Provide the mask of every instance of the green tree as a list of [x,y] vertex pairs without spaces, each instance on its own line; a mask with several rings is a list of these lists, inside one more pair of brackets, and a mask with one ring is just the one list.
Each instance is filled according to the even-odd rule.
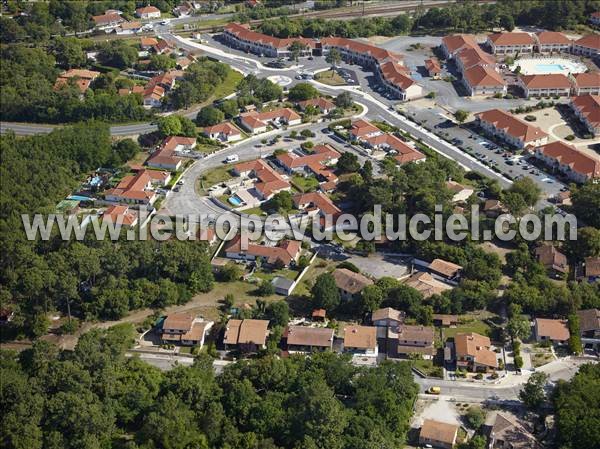
[[569,339],[569,349],[571,353],[579,355],[583,352],[583,347],[581,339],[580,321],[577,314],[572,314],[568,316],[568,323],[570,336]]
[[361,291],[359,300],[363,313],[367,313],[372,312],[380,307],[384,299],[384,293],[380,287],[376,285],[368,285]]
[[342,59],[342,56],[340,52],[336,48],[332,48],[328,53],[326,56],[326,62],[334,67],[335,67],[339,64]]
[[53,41],[52,50],[55,56],[57,63],[61,65],[63,68],[68,69],[75,67],[82,67],[86,62],[86,55],[82,47],[80,39],[58,37]]
[[336,166],[339,171],[343,173],[350,173],[357,172],[360,168],[360,164],[356,155],[352,153],[348,152],[342,153],[337,162]]
[[329,311],[333,310],[339,305],[341,297],[333,276],[328,273],[323,273],[317,277],[315,283],[311,289],[311,293],[313,298],[313,308],[323,308]]
[[516,194],[522,197],[523,201],[527,206],[532,207],[536,205],[540,197],[541,193],[541,189],[530,177],[524,177],[520,179],[515,181],[514,181],[509,190],[509,192]]
[[300,101],[307,100],[318,97],[319,93],[317,89],[312,85],[308,83],[299,83],[289,89],[288,94],[289,100],[295,102]]
[[196,118],[196,123],[200,126],[210,126],[215,125],[223,121],[225,117],[222,111],[212,106],[206,106],[201,109]]
[[272,326],[277,326],[284,327],[288,324],[289,318],[289,307],[287,301],[277,301],[269,303],[266,307],[265,312],[265,319],[269,320]]
[[535,372],[530,377],[519,394],[521,400],[529,410],[538,410],[545,401],[546,397],[545,387],[549,376],[543,372]]
[[222,280],[226,282],[236,281],[240,279],[243,273],[241,268],[237,264],[233,263],[229,263],[219,269],[219,274]]
[[282,191],[277,193],[269,200],[268,204],[268,208],[272,210],[279,211],[287,211],[292,210],[294,206],[293,197],[289,191]]
[[174,115],[170,115],[159,118],[157,124],[159,133],[163,136],[175,136],[182,135],[182,126],[178,116]]
[[469,408],[465,416],[465,420],[470,427],[475,430],[479,429],[485,422],[485,414],[481,408],[473,406]]
[[507,330],[511,337],[515,339],[526,340],[530,337],[531,333],[531,327],[529,321],[525,318],[519,315],[510,318],[507,325]]
[[572,261],[581,261],[588,257],[596,257],[600,256],[600,229],[589,227],[578,228],[577,233],[577,239],[573,240],[567,239],[566,244],[567,254]]
[[469,112],[459,109],[454,113],[454,118],[461,124],[465,122],[469,116]]
[[353,106],[354,103],[352,97],[350,93],[346,91],[342,92],[343,93],[338,94],[334,100],[335,105],[339,108],[344,109],[348,109]]
[[176,67],[176,60],[168,55],[160,54],[155,54],[150,57],[150,62],[147,69],[157,71],[166,72]]
[[262,281],[256,291],[256,293],[260,296],[269,296],[274,294],[275,292],[275,288],[271,282],[264,280],[266,281]]
[[230,100],[225,100],[218,105],[218,107],[224,114],[226,119],[234,118],[239,114],[239,110],[237,102],[235,99],[228,99]]
[[572,208],[574,213],[581,222],[587,226],[591,226],[600,229],[600,184],[591,182],[588,182],[582,186],[573,190],[571,197],[573,205]]
[[290,58],[297,62],[299,58],[306,49],[307,48],[306,44],[305,44],[300,41],[296,40],[288,47],[288,51],[290,52]]

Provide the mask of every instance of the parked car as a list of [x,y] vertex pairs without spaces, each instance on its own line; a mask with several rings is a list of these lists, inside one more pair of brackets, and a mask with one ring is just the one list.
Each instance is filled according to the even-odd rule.
[[227,156],[225,160],[225,163],[229,163],[227,164],[238,162],[239,160],[239,156],[236,154],[232,154],[234,155]]

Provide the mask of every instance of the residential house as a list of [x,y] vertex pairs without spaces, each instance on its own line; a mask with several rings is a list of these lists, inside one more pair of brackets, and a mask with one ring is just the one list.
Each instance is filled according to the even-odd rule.
[[189,1],[184,1],[179,5],[173,8],[172,13],[177,17],[187,17],[192,15],[196,9],[197,9],[201,6],[198,3]]
[[284,330],[282,338],[285,340],[288,353],[304,353],[319,352],[328,350],[332,350],[334,338],[334,329],[330,328],[299,326],[290,325]]
[[461,203],[465,202],[474,194],[475,190],[471,187],[467,187],[461,184],[451,180],[446,182],[446,188],[450,190],[454,194],[452,199],[452,203]]
[[496,218],[502,214],[506,213],[506,209],[502,202],[496,199],[489,199],[484,202],[482,209],[485,215],[490,218]]
[[224,335],[223,342],[226,350],[236,349],[242,352],[257,352],[258,350],[266,348],[266,341],[269,334],[268,328],[269,320],[246,319],[242,320],[234,319],[230,319],[227,323]]
[[371,315],[371,321],[374,326],[379,327],[397,327],[403,324],[406,315],[404,311],[399,311],[390,307],[374,310]]
[[344,328],[344,352],[348,352],[368,356],[378,356],[377,331],[377,327],[354,325],[350,325],[345,327]]
[[535,438],[518,420],[515,416],[499,412],[492,412],[486,421],[486,427],[489,428],[488,435],[488,449],[541,449],[542,447]]
[[248,242],[243,249],[241,236],[237,235],[231,240],[227,242],[224,247],[225,257],[230,259],[252,261],[259,259],[266,265],[278,267],[289,267],[295,264],[298,260],[301,250],[301,242],[294,240],[284,240],[273,246],[265,244],[257,244],[253,242]]
[[368,121],[364,119],[360,119],[353,122],[351,126],[350,133],[351,139],[357,141],[365,141],[369,138],[384,134],[381,130],[372,124]]
[[571,40],[561,32],[549,31],[542,31],[535,34],[536,43],[535,48],[540,53],[565,53],[570,51],[572,44]]
[[585,72],[587,73],[572,74],[571,77],[573,81],[573,93],[575,96],[588,95],[600,95],[600,72]]
[[218,236],[214,228],[209,228],[202,226],[197,233],[197,238],[198,240],[206,243],[210,246],[216,243],[218,239]]
[[575,97],[571,101],[570,105],[576,116],[580,119],[590,132],[595,135],[600,134],[600,95],[585,95],[581,96]]
[[207,127],[203,129],[203,134],[210,138],[210,139],[217,140],[224,142],[232,142],[240,140],[242,137],[241,131],[239,129],[229,122],[223,122],[216,125]]
[[568,342],[570,335],[567,322],[566,320],[550,319],[536,318],[534,324],[534,330],[536,341],[540,342],[545,341],[550,341],[555,344],[564,344]]
[[156,201],[157,197],[153,185],[166,185],[170,179],[170,173],[152,170],[141,170],[135,175],[125,176],[116,187],[105,191],[105,197],[106,201],[113,202],[140,205],[151,205]]
[[141,37],[140,42],[140,46],[142,50],[148,50],[158,44],[158,40],[156,38],[152,37]]
[[451,286],[436,279],[426,272],[416,272],[404,281],[406,285],[415,289],[421,293],[425,299],[435,295],[439,295],[445,291],[453,288]]
[[141,7],[136,9],[136,16],[142,19],[150,19],[159,18],[161,17],[161,13],[159,9],[153,6],[144,6],[146,7]]
[[314,321],[319,321],[324,322],[326,319],[326,310],[324,309],[314,309],[311,314],[311,319]]
[[58,90],[72,81],[78,87],[82,94],[85,93],[90,86],[93,80],[97,78],[100,74],[100,72],[83,69],[69,69],[58,76],[55,82],[53,89]]
[[419,434],[419,444],[423,446],[429,445],[436,448],[448,449],[452,449],[456,443],[459,427],[456,425],[437,421],[429,419],[425,419],[421,427]]
[[433,321],[434,325],[444,327],[456,327],[459,323],[458,315],[446,314],[433,314]]
[[176,59],[176,64],[179,69],[184,70],[188,68],[190,64],[194,63],[194,58],[188,55],[187,56],[183,56]]
[[534,153],[535,157],[565,176],[570,180],[574,182],[581,183],[600,178],[600,160],[580,151],[573,146],[560,141],[556,141],[551,143],[535,148]]
[[491,343],[489,338],[473,332],[468,333],[459,333],[455,335],[454,342],[457,366],[459,368],[464,368],[473,372],[482,371],[494,370],[498,367],[497,356],[495,352],[490,349]]
[[121,205],[112,205],[107,208],[104,212],[102,216],[102,221],[121,225],[123,226],[132,227],[136,226],[138,222],[138,217],[136,212],[132,210],[127,206]]
[[165,344],[179,343],[183,345],[195,345],[200,347],[204,346],[205,338],[214,323],[211,321],[205,321],[198,317],[195,317],[189,313],[182,312],[168,315],[164,320],[160,329],[161,339]]
[[117,35],[125,35],[136,34],[141,30],[142,26],[141,22],[134,21],[126,22],[122,23],[114,30]]
[[299,107],[303,112],[309,106],[311,106],[318,110],[323,114],[328,114],[335,108],[335,104],[332,101],[322,97],[306,100],[298,102]]
[[165,89],[158,85],[152,85],[145,88],[143,92],[143,103],[144,107],[151,108],[158,108],[162,106],[162,100],[165,95]]
[[373,281],[360,273],[356,273],[345,268],[336,268],[332,274],[341,296],[342,300],[350,300],[356,298],[359,293],[367,286],[373,284]]
[[395,156],[395,159],[398,163],[398,165],[402,165],[406,163],[413,162],[417,163],[426,160],[426,156],[403,141],[395,135],[386,133],[373,136],[367,137],[362,140],[363,145],[365,145],[375,149],[382,149]]
[[254,111],[243,113],[239,116],[240,124],[248,131],[254,134],[261,133],[267,131],[268,126],[271,125],[277,128],[283,125],[291,126],[301,124],[301,116],[289,108],[283,108],[271,111],[259,112]]
[[167,54],[171,53],[173,49],[169,43],[163,39],[160,39],[152,48],[155,53],[158,54]]
[[536,44],[536,41],[533,36],[528,33],[520,32],[510,32],[506,33],[496,33],[489,35],[486,42],[493,54],[513,54],[517,53],[521,54],[529,54],[533,53],[533,49]]
[[253,191],[258,196],[260,200],[265,201],[271,198],[277,193],[284,190],[290,190],[292,185],[285,179],[266,162],[262,159],[255,160],[241,163],[234,165],[233,172],[238,176],[256,178]]
[[589,257],[585,258],[583,264],[579,267],[578,274],[578,280],[584,280],[588,282],[596,282],[600,281],[600,257]]
[[571,83],[565,74],[542,74],[540,75],[522,75],[518,78],[517,83],[523,91],[525,98],[534,97],[561,96],[568,97],[571,91]]
[[497,109],[493,109],[476,114],[476,120],[478,125],[487,133],[503,140],[509,144],[521,149],[530,146],[536,147],[546,144],[548,140],[548,134],[543,131],[539,128],[524,121],[503,110]]
[[477,48],[478,44],[474,35],[466,34],[456,34],[454,35],[447,35],[442,38],[442,43],[440,47],[445,58],[453,58],[456,53],[465,48]]
[[183,159],[175,155],[176,152],[193,149],[196,145],[196,138],[180,136],[168,136],[160,146],[150,157],[146,162],[149,167],[174,171],[179,170],[183,164]]
[[561,278],[568,274],[569,268],[567,257],[554,246],[552,245],[541,245],[535,249],[535,254],[537,259],[545,268],[549,275],[555,278]]
[[583,37],[573,42],[572,49],[571,51],[575,54],[590,57],[597,57],[600,53],[600,35],[596,34],[592,34]]
[[306,193],[294,195],[293,199],[294,205],[297,209],[305,211],[310,216],[315,216],[324,218],[330,215],[332,222],[341,214],[341,210],[333,203],[329,197],[321,192],[309,192]]
[[475,65],[468,69],[463,74],[462,83],[470,96],[489,95],[494,95],[499,94],[504,96],[507,92],[507,85],[500,74],[491,66],[479,65]]
[[341,154],[329,144],[319,144],[312,148],[311,153],[307,154],[296,151],[291,151],[277,155],[277,162],[286,172],[293,173],[302,171],[313,174],[318,177],[322,174],[324,182],[330,176],[325,173],[327,167],[336,163]]
[[434,328],[427,326],[402,324],[400,326],[387,329],[388,349],[387,355],[392,358],[405,357],[417,354],[421,356],[425,359],[430,359],[435,355],[434,340]]
[[441,259],[434,259],[428,266],[429,271],[448,280],[453,281],[459,280],[462,272],[463,267],[457,264],[452,263]]
[[110,32],[118,26],[126,20],[117,12],[113,11],[107,11],[102,15],[92,16],[93,21],[96,29],[105,30],[107,33]]
[[442,70],[439,60],[436,58],[431,58],[426,60],[425,61],[425,69],[427,72],[428,76],[434,79],[439,79],[441,74]]
[[134,85],[133,87],[129,88],[122,88],[118,90],[118,94],[121,96],[126,96],[132,94],[138,94],[143,95],[144,91],[145,91],[144,87],[143,87],[139,85]]
[[298,38],[292,38],[282,39],[260,33],[249,29],[249,25],[236,23],[229,23],[224,28],[222,37],[226,44],[232,47],[261,56],[285,58],[291,55],[289,48],[294,42],[299,42],[305,45],[305,49],[301,51],[300,56],[310,56],[317,45],[316,41],[312,39]]
[[581,337],[585,338],[596,339],[600,339],[600,309],[588,309],[584,310],[577,311],[577,315],[579,319],[579,324],[581,335]]

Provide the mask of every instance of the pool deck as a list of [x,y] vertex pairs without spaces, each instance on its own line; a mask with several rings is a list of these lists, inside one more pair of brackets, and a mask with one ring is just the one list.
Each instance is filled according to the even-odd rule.
[[529,57],[525,58],[519,59],[509,68],[514,71],[517,66],[521,67],[520,73],[524,75],[562,74],[566,76],[570,74],[582,73],[588,70],[585,64],[566,58],[556,57],[558,58],[532,58]]

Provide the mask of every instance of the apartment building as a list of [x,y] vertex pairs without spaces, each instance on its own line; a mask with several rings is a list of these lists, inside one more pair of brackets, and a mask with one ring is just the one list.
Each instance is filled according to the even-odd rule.
[[515,147],[521,149],[530,146],[536,147],[547,144],[548,139],[548,135],[539,128],[528,123],[520,119],[505,111],[498,109],[494,109],[476,114],[476,120],[478,125],[487,133],[498,138]]
[[535,157],[565,176],[570,180],[577,183],[583,183],[589,180],[600,179],[600,160],[578,150],[573,146],[567,144],[560,141],[556,141],[536,148],[534,152]]
[[499,94],[503,96],[507,94],[507,84],[496,70],[490,66],[476,65],[466,70],[463,74],[462,83],[467,91],[469,96],[492,95]]
[[600,55],[600,35],[596,34],[592,34],[583,37],[573,42],[572,47],[572,53],[579,55],[590,57],[595,57]]
[[442,43],[440,48],[445,58],[449,59],[454,57],[454,55],[463,49],[468,48],[477,48],[478,44],[474,35],[468,34],[456,34],[442,37]]
[[560,96],[568,97],[570,94],[572,85],[569,79],[564,74],[542,74],[538,75],[522,75],[519,77],[517,82],[519,86],[523,91],[525,98],[534,97]]
[[584,95],[575,97],[572,99],[570,105],[576,115],[584,124],[590,132],[595,135],[600,134],[600,95]]
[[584,95],[600,95],[600,72],[587,72],[585,73],[575,74],[570,76],[573,84],[573,95],[577,96]]
[[543,31],[535,34],[535,50],[540,53],[547,53],[568,52],[571,50],[572,42],[567,36],[560,32],[550,31]]
[[510,54],[532,54],[537,41],[529,33],[519,32],[509,32],[507,33],[495,33],[488,36],[486,43],[493,54],[503,55]]

